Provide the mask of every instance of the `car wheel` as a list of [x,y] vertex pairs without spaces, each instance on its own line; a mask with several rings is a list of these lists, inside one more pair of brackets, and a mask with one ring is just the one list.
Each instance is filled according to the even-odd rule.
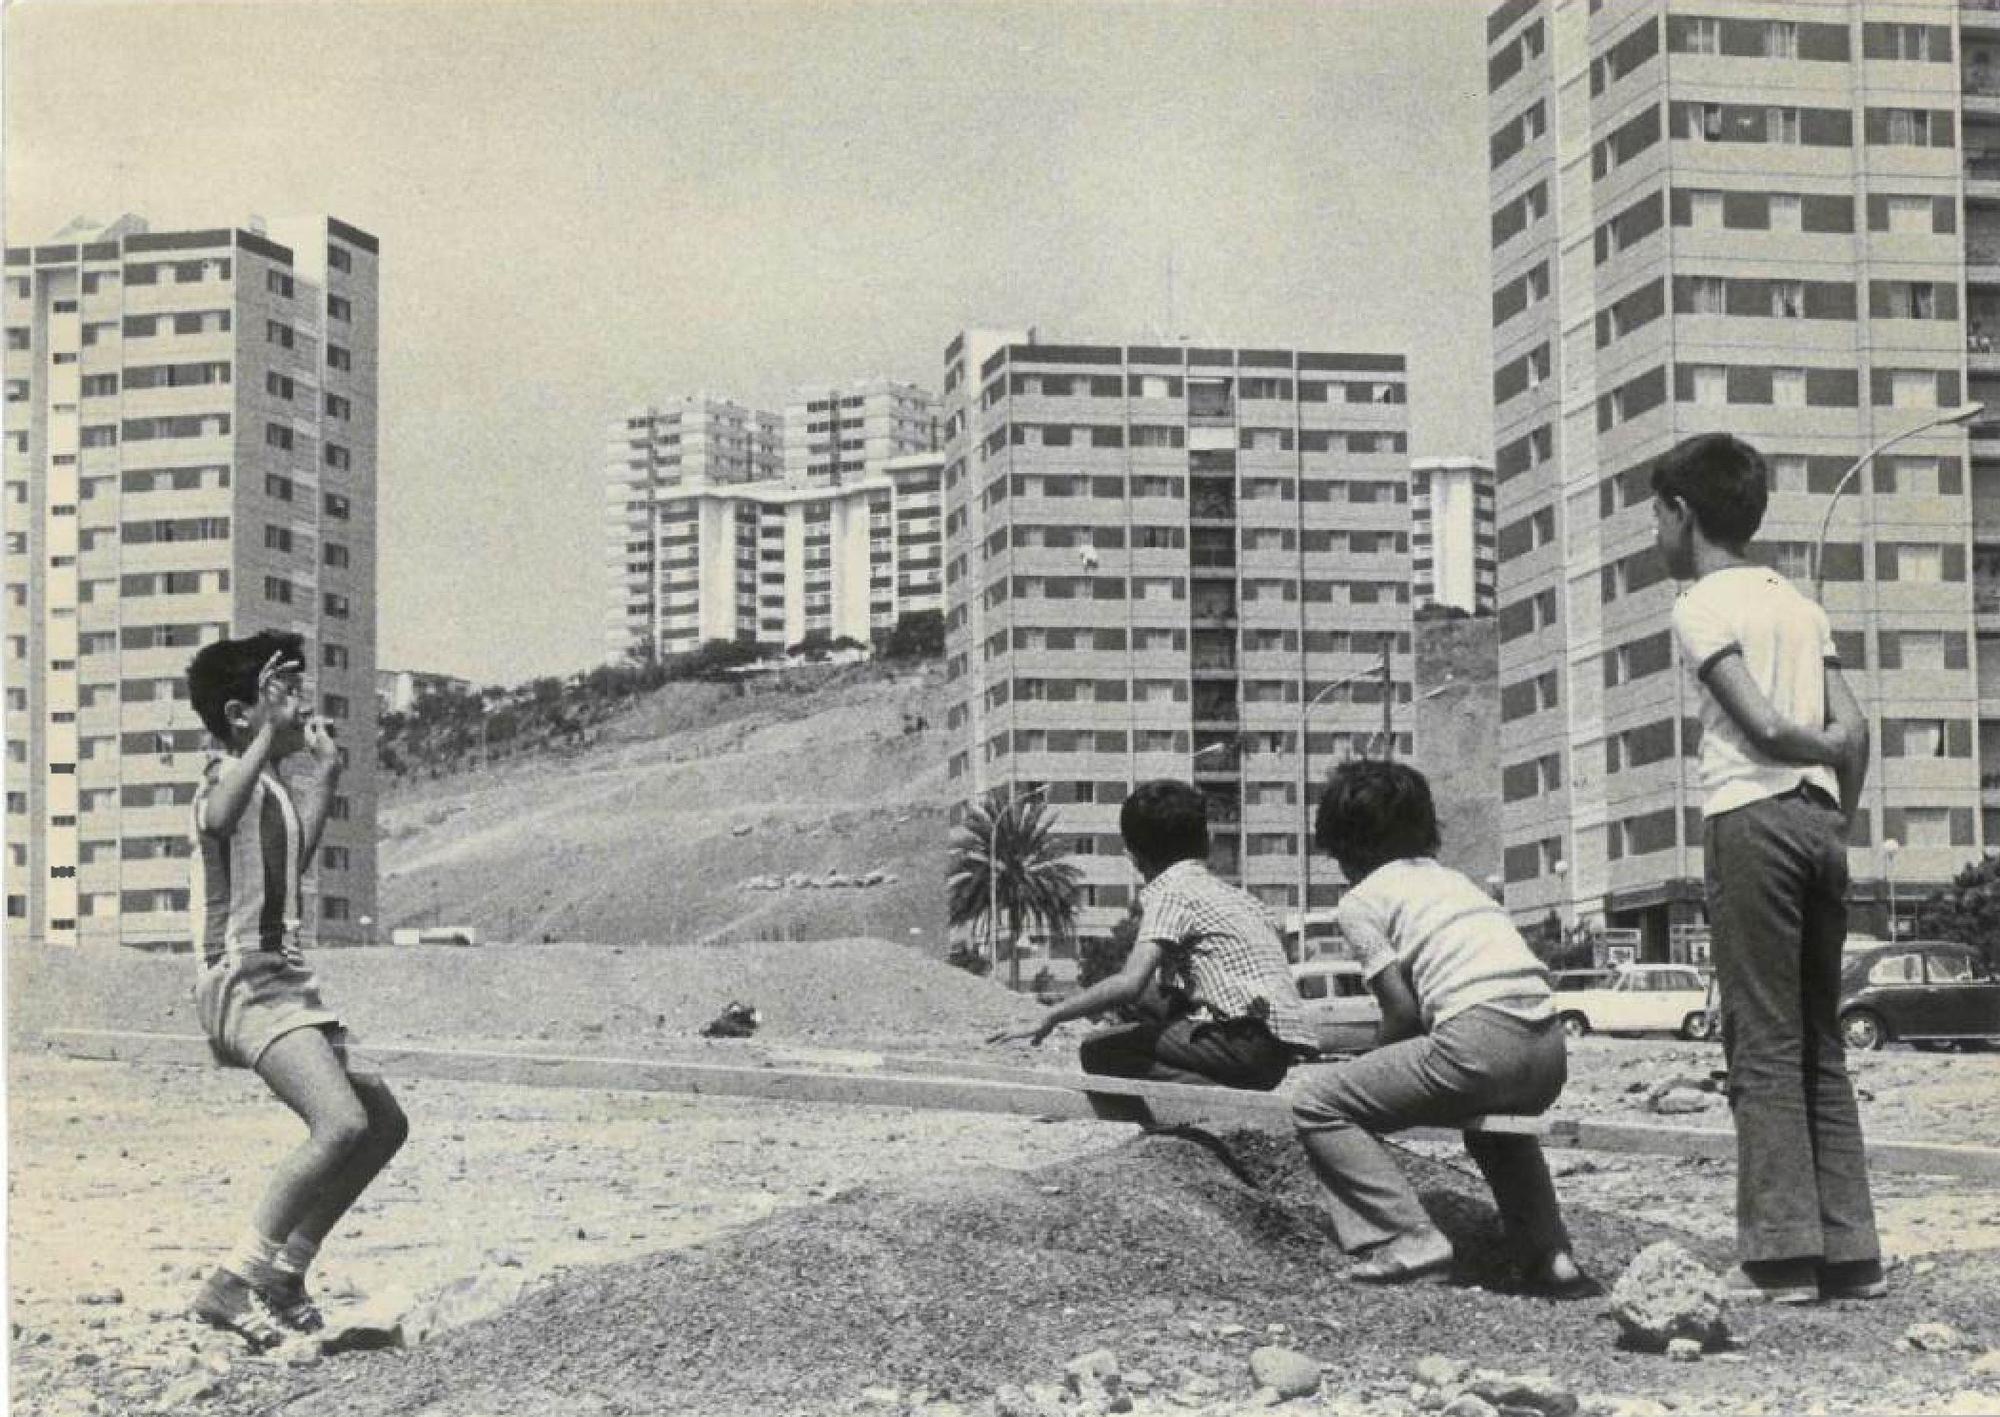
[[1566,1036],[1571,1039],[1580,1039],[1589,1034],[1591,1030],[1587,1018],[1580,1013],[1568,1012],[1561,1015],[1561,1025]]
[[1683,1021],[1678,1031],[1679,1038],[1689,1041],[1704,1041],[1710,1036],[1711,1028],[1708,1013],[1704,1010],[1690,1013]]
[[1882,1046],[1886,1036],[1882,1023],[1875,1015],[1865,1010],[1855,1010],[1843,1016],[1839,1022],[1843,1038],[1847,1046],[1858,1051],[1872,1051]]

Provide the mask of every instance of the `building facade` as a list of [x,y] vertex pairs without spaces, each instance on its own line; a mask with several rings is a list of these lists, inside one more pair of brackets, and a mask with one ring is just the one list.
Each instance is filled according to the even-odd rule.
[[1471,614],[1490,614],[1496,605],[1497,561],[1493,470],[1490,464],[1472,457],[1418,459],[1411,464],[1412,548],[1413,593],[1416,609],[1447,605]]
[[[1137,883],[1120,845],[1118,811],[1132,783],[1162,776],[1195,780],[1209,797],[1214,867],[1280,911],[1297,907],[1307,869],[1313,906],[1331,905],[1342,890],[1333,865],[1303,856],[1319,779],[1343,757],[1383,748],[1384,723],[1401,751],[1408,751],[1412,624],[1406,370],[1403,356],[1277,349],[1047,342],[1029,332],[964,331],[945,352],[945,580],[950,784],[961,803],[993,789],[1050,802],[1085,883],[1080,929],[1105,933],[1127,909]],[[1389,685],[1379,676],[1386,644]]]
[[187,699],[185,668],[201,643],[270,627],[306,636],[317,706],[351,754],[306,893],[306,929],[322,943],[361,943],[375,908],[375,650],[378,244],[370,234],[327,216],[244,229],[155,232],[129,216],[107,226],[73,223],[49,243],[5,249],[7,928],[35,941],[188,949],[189,804],[205,760],[206,734]]
[[441,694],[470,694],[475,688],[471,681],[455,676],[439,673],[410,670],[378,669],[376,676],[376,694],[379,713],[408,713],[421,698]]
[[661,652],[667,619],[685,619],[689,607],[665,602],[660,550],[667,531],[660,519],[663,499],[674,490],[693,485],[725,486],[776,479],[782,472],[782,425],[779,416],[724,399],[695,394],[679,401],[630,411],[609,429],[604,484],[604,550],[607,593],[604,652],[609,663]]
[[795,485],[834,485],[882,474],[890,459],[937,450],[937,398],[921,386],[880,378],[867,380],[800,390],[786,406],[783,431],[783,462],[786,481]]
[[663,656],[690,653],[709,640],[729,640],[777,654],[811,639],[869,644],[893,630],[901,614],[942,607],[938,588],[941,454],[898,459],[877,476],[832,485],[794,485],[775,480],[715,485],[697,482],[659,492],[654,511],[657,533],[653,556],[659,593],[658,646]]
[[[1728,429],[1769,457],[1775,485],[1756,554],[1808,588],[1820,577],[1845,668],[1874,724],[1877,756],[1850,856],[1858,923],[1878,930],[1891,872],[1908,900],[1999,841],[2000,720],[2000,444],[1936,421],[1966,399],[2000,395],[2000,362],[1980,345],[2000,310],[2000,103],[2000,15],[1983,5],[1793,0],[1781,5],[1508,0],[1488,16],[1495,416],[1506,896],[1515,913],[1639,928],[1646,958],[1676,953],[1675,927],[1703,919],[1695,696],[1669,639],[1670,584],[1655,551],[1648,474],[1656,456],[1692,433]],[[1822,555],[1818,529],[1850,464],[1884,440],[1907,433],[1840,497]]]

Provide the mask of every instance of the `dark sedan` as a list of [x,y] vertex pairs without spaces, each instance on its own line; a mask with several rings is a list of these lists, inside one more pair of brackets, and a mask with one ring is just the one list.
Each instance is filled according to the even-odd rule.
[[1910,942],[1876,947],[1855,953],[1844,960],[1840,1014],[1841,1030],[1848,1046],[1862,1051],[1877,1048],[1887,1041],[1907,1041],[1921,1048],[2000,1040],[2000,982],[1978,951],[1966,945],[1944,942]]

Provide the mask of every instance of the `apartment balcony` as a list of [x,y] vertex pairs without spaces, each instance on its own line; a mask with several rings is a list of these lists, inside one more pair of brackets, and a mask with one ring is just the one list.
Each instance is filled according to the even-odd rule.
[[2000,147],[1968,148],[1965,154],[1964,164],[1966,197],[1971,201],[2000,202]]
[[1966,276],[1968,285],[1973,287],[1988,286],[2000,287],[2000,232],[1969,234],[1965,246]]
[[1968,117],[1977,114],[2000,116],[2000,70],[1976,63],[1961,69],[1961,87],[1963,110]]
[[1959,0],[1958,8],[1962,28],[1967,31],[1985,31],[2000,39],[2000,0]]

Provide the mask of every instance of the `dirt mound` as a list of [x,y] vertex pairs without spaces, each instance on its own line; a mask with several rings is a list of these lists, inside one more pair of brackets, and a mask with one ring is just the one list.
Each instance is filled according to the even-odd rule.
[[[389,948],[320,951],[313,957],[328,999],[364,1040],[502,1042],[581,1046],[598,1040],[628,1045],[693,1043],[698,1029],[733,1000],[756,1005],[762,1014],[759,1042],[858,1048],[964,1047],[996,1029],[1037,1015],[1036,1004],[904,946],[870,938],[648,949],[590,945]],[[9,1012],[15,1030],[33,1033],[51,1027],[193,1032],[192,967],[189,957],[141,956],[125,950],[8,950]]]
[[[976,1402],[1001,1384],[1045,1380],[1070,1356],[1103,1344],[1170,1380],[1195,1348],[1243,1335],[1260,1342],[1270,1321],[1342,1364],[1442,1347],[1462,1356],[1518,1359],[1527,1333],[1542,1357],[1602,1349],[1607,1342],[1597,1305],[1552,1305],[1485,1292],[1438,1289],[1367,1293],[1343,1282],[1323,1203],[1292,1138],[1244,1133],[1227,1142],[1260,1185],[1245,1187],[1203,1147],[1171,1137],[1142,1138],[1111,1152],[1021,1175],[988,1169],[955,1171],[913,1185],[860,1188],[809,1210],[773,1218],[709,1245],[559,1277],[505,1313],[394,1360],[370,1360],[337,1388],[303,1394],[284,1407],[289,1416],[479,1412],[497,1417],[554,1417],[588,1393],[608,1399],[608,1411],[800,1414],[854,1410],[867,1388],[885,1386]],[[1465,1280],[1500,1282],[1496,1222],[1475,1181],[1459,1171],[1412,1159],[1430,1203],[1468,1258]],[[1611,1216],[1572,1215],[1585,1262],[1611,1272],[1662,1231]]]

